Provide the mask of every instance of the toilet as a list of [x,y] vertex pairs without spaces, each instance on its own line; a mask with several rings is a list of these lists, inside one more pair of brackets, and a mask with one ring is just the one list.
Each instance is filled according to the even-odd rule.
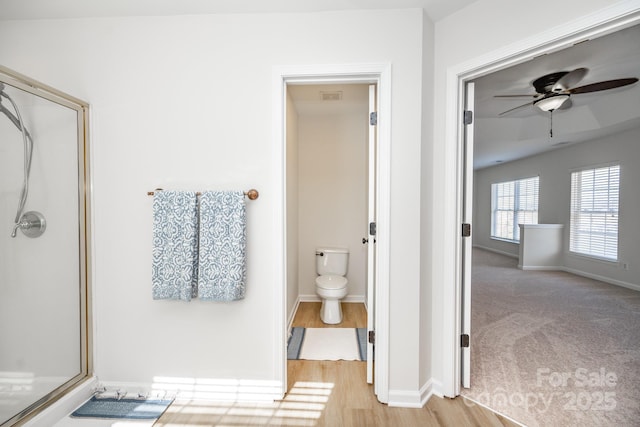
[[316,248],[316,272],[319,276],[315,279],[316,291],[317,295],[322,299],[322,305],[320,315],[322,321],[327,324],[337,324],[342,322],[342,313],[340,300],[344,298],[348,292],[347,287],[348,281],[345,276],[347,272],[349,251],[345,248]]

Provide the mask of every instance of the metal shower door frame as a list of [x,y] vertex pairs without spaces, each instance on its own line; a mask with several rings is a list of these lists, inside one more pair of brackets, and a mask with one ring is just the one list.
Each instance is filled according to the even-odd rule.
[[77,124],[78,197],[79,267],[78,275],[79,279],[80,313],[80,372],[61,386],[39,399],[7,421],[8,425],[31,418],[56,401],[88,378],[93,374],[93,338],[91,296],[91,230],[90,223],[91,213],[90,202],[91,198],[90,189],[89,150],[89,104],[86,102],[8,68],[0,65],[0,81],[31,94],[75,111]]

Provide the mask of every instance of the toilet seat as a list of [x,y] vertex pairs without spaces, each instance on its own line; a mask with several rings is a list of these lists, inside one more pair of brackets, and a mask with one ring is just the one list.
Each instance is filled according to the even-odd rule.
[[324,275],[322,276],[318,276],[315,281],[317,287],[328,290],[336,290],[344,288],[347,286],[348,281],[345,276],[329,275]]

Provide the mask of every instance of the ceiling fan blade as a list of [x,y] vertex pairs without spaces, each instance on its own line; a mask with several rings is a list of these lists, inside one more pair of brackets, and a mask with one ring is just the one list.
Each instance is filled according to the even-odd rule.
[[500,113],[499,112],[499,116],[502,116],[509,113],[522,108],[527,107],[532,105],[532,103],[530,101],[529,103],[523,104]]
[[494,95],[494,98],[512,98],[517,97],[521,98],[523,97],[532,98],[536,98],[540,96],[540,94],[511,94],[509,95]]
[[563,92],[576,85],[587,74],[588,70],[587,68],[578,68],[561,77],[553,86],[551,90],[553,92]]
[[577,94],[593,92],[606,90],[613,89],[619,87],[630,85],[637,82],[639,78],[625,78],[621,79],[618,79],[598,82],[587,85],[574,88],[568,90],[569,93],[573,94]]

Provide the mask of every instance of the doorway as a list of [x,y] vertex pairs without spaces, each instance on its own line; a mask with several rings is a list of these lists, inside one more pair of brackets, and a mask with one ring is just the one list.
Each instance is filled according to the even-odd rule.
[[[529,51],[519,51],[514,53],[515,60],[507,59],[496,59],[468,68],[476,70],[457,74],[458,82],[458,94],[465,94],[467,83],[488,76],[497,71],[504,70],[516,64],[522,64],[526,61],[534,62],[536,57],[553,53],[574,46],[577,42],[597,39],[619,30],[627,28],[636,23],[638,19],[630,20],[615,18],[599,22],[590,29],[577,32],[567,32],[567,35],[559,39],[549,40],[538,40],[530,45],[538,45],[542,48],[533,48]],[[470,318],[470,307],[465,302],[467,297],[464,277],[471,277],[471,264],[469,260],[465,261],[464,253],[465,245],[462,241],[458,248],[459,260],[458,266],[461,279],[457,282],[459,294],[455,297],[455,303],[458,310],[456,314],[458,321],[457,330],[453,338],[460,343],[460,334],[468,333],[464,320]],[[464,383],[465,377],[471,366],[465,361],[464,350],[458,348],[456,352],[455,363],[457,376],[454,380],[455,395],[460,394],[461,387],[467,387]],[[465,200],[470,197],[472,189],[479,190],[477,183],[474,189],[474,182],[465,181],[461,171],[458,176],[458,183],[465,191],[460,193],[458,204],[460,211],[459,219],[471,218],[471,211],[466,211]],[[472,166],[473,152],[473,143],[467,144],[461,136],[458,141],[461,154],[460,162],[468,167]],[[477,223],[480,218],[486,223],[486,217],[478,218],[477,212],[482,211],[484,216],[487,202],[473,214],[473,218]],[[548,120],[547,116],[544,130],[549,133]],[[459,121],[457,126],[461,131],[465,126]],[[476,223],[473,228],[475,233],[481,227]],[[486,187],[481,195],[486,198],[487,194]],[[464,136],[464,131],[458,134]],[[464,95],[459,98],[464,100]],[[476,98],[478,94],[476,86]]]
[[[375,224],[375,124],[368,119],[375,110],[375,85],[362,83],[287,84],[286,120],[287,196],[287,304],[289,327],[307,327],[307,335],[321,327],[349,328],[354,323],[362,331],[373,317],[373,295],[369,295],[368,284],[376,278],[368,273],[368,257],[375,252],[375,235],[369,236],[368,223]],[[319,314],[321,301],[316,292],[316,264],[324,252],[331,248],[346,249],[348,260],[346,276],[348,281],[346,297],[340,300],[343,316],[336,316],[329,325],[308,316],[312,313]],[[306,313],[307,322],[300,322],[300,312]],[[363,312],[357,319],[352,319],[349,313]]]
[[[313,249],[305,264],[297,262],[304,255],[298,235],[306,232],[299,221],[301,206],[297,196],[299,183],[297,177],[299,170],[297,147],[288,136],[297,133],[295,118],[290,116],[290,109],[285,108],[291,96],[288,89],[293,86],[322,85],[326,94],[316,93],[318,97],[327,96],[330,102],[340,95],[328,85],[345,85],[343,89],[352,89],[358,86],[367,87],[375,85],[378,94],[377,99],[378,114],[389,114],[389,67],[384,65],[365,70],[358,66],[342,66],[320,67],[310,74],[308,66],[295,69],[277,70],[275,86],[279,106],[277,118],[278,126],[276,138],[281,144],[283,180],[283,207],[285,214],[283,229],[283,281],[281,326],[283,331],[281,360],[283,385],[287,384],[286,378],[287,362],[286,348],[289,329],[296,304],[308,297],[317,300],[315,293],[315,247],[319,244],[339,245],[331,242],[320,243],[309,241]],[[349,249],[360,256],[363,261],[356,274],[361,282],[356,288],[361,290],[353,298],[367,303],[368,313],[367,318],[376,334],[376,364],[371,363],[372,377],[375,377],[374,392],[380,402],[388,401],[388,384],[386,362],[388,355],[388,294],[389,242],[388,238],[389,208],[389,124],[380,122],[377,127],[376,156],[373,166],[377,180],[377,185],[369,187],[367,173],[369,156],[362,156],[359,161],[364,165],[357,174],[361,192],[372,188],[375,199],[375,220],[377,227],[374,263],[364,262],[364,249],[372,246],[366,240],[372,237],[369,233],[367,211],[356,213],[360,225],[349,231],[357,233],[350,239],[356,239],[357,244],[349,243]],[[355,197],[365,204],[369,197],[360,194]],[[375,282],[373,287],[363,286],[362,281]],[[362,270],[367,266],[373,267],[371,273]],[[302,284],[301,273],[307,277]],[[364,113],[365,128],[368,116]],[[313,223],[305,228],[314,228]],[[311,216],[318,218],[317,212]],[[362,187],[362,181],[368,184]],[[329,187],[336,187],[335,183]]]
[[[492,214],[492,186],[534,176],[540,179],[539,225],[527,229],[565,230],[559,240],[569,241],[569,171],[581,166],[621,158],[634,163],[635,154],[624,151],[625,132],[637,132],[639,121],[623,121],[621,111],[640,111],[625,105],[627,98],[637,100],[640,87],[626,83],[620,76],[636,77],[640,52],[636,43],[640,26],[633,26],[586,40],[581,43],[474,79],[476,101],[473,181],[470,186],[478,196],[473,206],[474,231],[473,296],[471,303],[474,323],[472,341],[474,355],[473,365],[463,358],[462,395],[476,399],[492,408],[528,424],[542,406],[528,401],[529,411],[523,411],[517,401],[508,405],[499,399],[504,396],[543,395],[549,397],[552,393],[542,388],[544,381],[532,385],[528,379],[550,367],[575,376],[576,368],[596,363],[598,367],[621,366],[614,358],[619,340],[614,332],[618,328],[600,329],[592,336],[572,333],[571,318],[586,318],[597,323],[598,313],[605,318],[611,311],[605,309],[625,292],[615,286],[601,286],[579,278],[601,270],[602,278],[617,279],[604,263],[591,263],[589,271],[575,268],[576,257],[567,252],[568,246],[553,259],[547,258],[545,264],[526,262],[516,234],[510,239],[493,230],[490,223],[498,221]],[[494,95],[534,91],[530,85],[540,74],[578,68],[586,76],[575,80],[572,87],[585,87],[599,93],[583,95],[580,89],[570,96],[572,103],[554,114],[554,135],[549,132],[549,113],[537,107],[529,100],[511,96],[506,100]],[[581,139],[583,115],[592,112],[602,124],[596,137]],[[601,298],[592,305],[584,303],[579,290],[581,286],[600,293]],[[518,158],[509,147],[523,147],[528,144],[539,152]],[[516,138],[505,128],[521,121],[519,134],[532,136]],[[563,413],[548,402],[545,420]],[[562,390],[565,395],[578,394],[583,390],[567,383]],[[568,306],[554,307],[562,292],[567,292]],[[553,235],[548,234],[544,244],[528,248],[552,248]],[[574,354],[566,358],[566,348],[581,348],[581,356]],[[524,200],[525,184],[518,184],[519,199]],[[611,112],[612,121],[606,122],[603,111]],[[536,183],[535,210],[538,217],[538,192]],[[557,342],[547,337],[566,336],[565,340]],[[617,393],[626,385],[622,379],[617,385]],[[607,81],[607,89],[601,89],[599,81]],[[582,316],[583,307],[589,307],[589,315]],[[605,346],[599,340],[603,335],[609,340]],[[470,390],[467,375],[473,369]],[[616,318],[623,317],[623,310],[616,310]],[[613,83],[621,84],[612,91],[608,86]],[[553,424],[562,424],[561,419],[556,417]],[[622,403],[616,410],[625,411]],[[620,130],[625,123],[629,129]],[[464,272],[472,268],[464,265]]]
[[288,296],[303,302],[319,301],[315,291],[316,265],[316,249],[324,247],[337,247],[348,249],[348,294],[342,303],[366,303],[366,278],[367,243],[361,240],[366,237],[368,186],[367,178],[368,84],[314,84],[310,85],[291,85],[287,87],[287,201],[288,216],[287,229],[287,256],[289,261]]

